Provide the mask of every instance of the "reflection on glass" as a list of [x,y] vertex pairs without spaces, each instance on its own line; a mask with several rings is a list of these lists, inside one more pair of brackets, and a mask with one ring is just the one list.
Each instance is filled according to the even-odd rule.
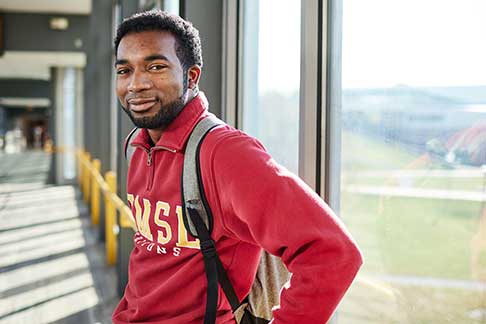
[[243,113],[242,127],[244,131],[258,138],[277,161],[296,173],[298,172],[299,95],[300,79],[300,8],[301,2],[297,0],[267,0],[263,1],[252,0],[244,2],[243,63],[242,61],[243,77]]
[[341,305],[339,323],[486,323],[486,59],[486,21],[484,17],[486,2],[470,0],[439,1],[402,0],[398,1],[378,0],[367,1],[349,0],[343,2],[342,105],[342,132],[341,215],[364,252],[366,264]]

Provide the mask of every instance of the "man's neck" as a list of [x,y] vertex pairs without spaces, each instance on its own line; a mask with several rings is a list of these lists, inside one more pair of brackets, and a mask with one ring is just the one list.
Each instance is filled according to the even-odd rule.
[[155,145],[159,140],[162,135],[162,132],[164,132],[160,129],[147,129],[150,139],[150,146],[155,146]]

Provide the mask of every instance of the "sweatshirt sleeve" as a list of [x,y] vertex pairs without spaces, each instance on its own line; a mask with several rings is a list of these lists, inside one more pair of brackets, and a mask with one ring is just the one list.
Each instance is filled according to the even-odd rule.
[[362,262],[362,256],[356,244],[343,224],[321,198],[300,179],[275,162],[258,141],[237,131],[235,135],[227,136],[215,145],[210,156],[213,187],[217,194],[225,228],[241,240],[258,245],[270,253],[280,257],[292,275],[289,285],[281,291],[280,306],[273,311],[273,324],[317,323],[322,324],[328,320],[353,280]]

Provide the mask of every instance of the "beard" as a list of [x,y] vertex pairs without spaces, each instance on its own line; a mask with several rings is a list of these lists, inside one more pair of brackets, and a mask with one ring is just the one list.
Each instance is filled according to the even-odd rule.
[[129,109],[129,104],[127,108],[122,106],[123,109],[127,114],[136,127],[140,128],[153,129],[161,129],[163,130],[167,128],[183,109],[186,103],[187,91],[188,90],[187,73],[184,73],[183,82],[183,92],[181,96],[170,102],[165,103],[165,104],[158,100],[160,107],[154,116],[135,117]]
[[160,106],[159,110],[153,116],[135,117],[129,108],[122,107],[129,117],[135,126],[139,128],[156,129],[164,129],[168,127],[177,116],[181,112],[185,105],[185,98],[186,92],[182,96],[170,102],[164,104],[160,101],[158,102]]

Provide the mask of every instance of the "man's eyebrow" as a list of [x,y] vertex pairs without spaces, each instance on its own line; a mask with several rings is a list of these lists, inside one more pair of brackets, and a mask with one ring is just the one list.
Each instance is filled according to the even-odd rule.
[[144,58],[145,61],[151,61],[155,60],[160,59],[168,61],[170,60],[164,55],[160,54],[152,54],[154,55],[150,55]]
[[115,62],[115,66],[118,65],[124,64],[128,63],[128,60],[124,59],[117,59]]
[[[144,59],[144,61],[148,61],[147,62],[160,59],[163,60],[169,61],[169,60],[165,55],[159,54],[155,54],[147,56]],[[115,62],[115,66],[118,65],[127,64],[129,60],[125,59],[117,59]]]

